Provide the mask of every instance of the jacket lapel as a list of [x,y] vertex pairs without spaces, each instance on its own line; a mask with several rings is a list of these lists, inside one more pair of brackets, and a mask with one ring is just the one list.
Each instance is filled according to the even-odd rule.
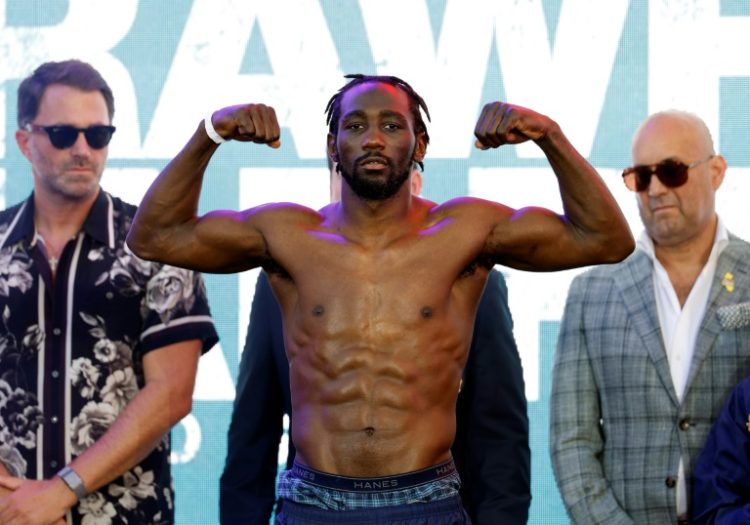
[[623,265],[617,283],[624,304],[635,330],[639,334],[646,349],[656,369],[664,388],[669,394],[671,400],[677,406],[678,401],[672,381],[671,374],[661,331],[656,307],[653,280],[653,264],[650,258],[641,250],[637,250]]
[[[741,248],[742,244],[736,241],[730,241],[729,245],[724,249],[717,262],[717,269],[712,281],[710,293],[706,310],[696,342],[696,346],[688,379],[686,391],[692,383],[702,364],[710,352],[721,330],[721,326],[716,311],[723,306],[733,304],[746,299],[745,295],[741,293],[749,288],[746,262],[742,262],[743,256]],[[723,285],[724,277],[728,273],[732,273],[735,286],[734,292],[730,293]]]

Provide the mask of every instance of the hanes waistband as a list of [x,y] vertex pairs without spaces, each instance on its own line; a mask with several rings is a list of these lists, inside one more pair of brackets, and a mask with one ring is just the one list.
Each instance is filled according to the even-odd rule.
[[376,477],[349,477],[320,472],[295,462],[291,470],[293,475],[311,484],[329,489],[342,491],[367,493],[372,492],[382,492],[410,488],[442,479],[454,473],[456,469],[452,459],[443,463],[429,467],[425,469],[392,476]]

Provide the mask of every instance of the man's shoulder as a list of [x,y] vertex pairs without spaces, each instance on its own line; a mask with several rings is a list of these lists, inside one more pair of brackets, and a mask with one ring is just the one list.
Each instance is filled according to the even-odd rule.
[[105,191],[103,191],[105,197],[109,203],[107,207],[111,212],[107,211],[107,216],[105,220],[109,223],[115,237],[114,241],[116,245],[120,246],[125,244],[125,239],[130,228],[137,210],[137,206]]
[[417,198],[433,213],[461,213],[467,211],[496,208],[499,204],[493,202],[485,199],[469,196],[462,196],[452,198],[440,204],[421,198]]
[[109,193],[105,191],[105,194],[108,195],[112,202],[113,211],[120,214],[124,216],[133,217],[137,209],[137,206],[126,201],[115,195]]
[[0,210],[0,225],[6,224],[12,221],[13,219],[18,213],[21,207],[25,205],[27,201],[25,200],[15,204],[8,208]]
[[4,246],[9,237],[14,237],[14,242],[21,237],[33,235],[33,217],[30,210],[24,211],[28,207],[29,199],[15,204],[15,205],[0,211],[0,246]]
[[7,208],[0,210],[0,217],[10,214],[12,215],[16,213],[20,208],[22,206],[27,202],[26,198],[25,200],[20,201]]
[[[729,249],[729,253],[734,252],[744,255],[750,253],[750,243],[734,234],[730,233],[729,236],[729,242],[726,249]],[[746,260],[742,261],[750,264],[750,261]]]

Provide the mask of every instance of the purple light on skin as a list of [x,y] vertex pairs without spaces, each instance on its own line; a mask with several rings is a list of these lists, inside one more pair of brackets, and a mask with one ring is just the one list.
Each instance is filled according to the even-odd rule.
[[335,233],[324,232],[318,231],[309,231],[308,233],[312,236],[318,239],[337,244],[342,245],[349,243],[342,235]]
[[303,212],[308,212],[311,210],[307,207],[293,202],[276,202],[263,204],[243,211],[242,214],[243,218],[254,215],[259,212],[263,211],[276,210],[274,209],[285,210],[296,209]]
[[262,210],[267,210],[270,208],[286,208],[295,206],[299,206],[292,203],[271,203],[269,204],[265,204],[252,208],[240,211],[230,210],[213,210],[207,213],[206,212],[206,217],[218,217],[239,220],[244,220],[248,217],[252,216]]
[[421,236],[427,236],[438,232],[447,227],[451,225],[455,222],[455,218],[446,218],[441,220],[437,223],[431,226],[420,231],[419,234]]

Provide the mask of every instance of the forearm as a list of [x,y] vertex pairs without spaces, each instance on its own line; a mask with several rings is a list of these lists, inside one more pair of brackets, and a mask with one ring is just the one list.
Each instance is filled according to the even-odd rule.
[[190,401],[175,396],[171,390],[160,385],[151,385],[147,384],[130,402],[106,433],[88,449],[70,464],[83,480],[88,491],[93,491],[112,481],[137,464],[156,447],[165,434],[190,411]]
[[591,361],[587,343],[584,298],[590,289],[588,279],[585,274],[574,279],[570,287],[562,320],[554,358],[550,404],[550,444],[551,462],[556,480],[567,510],[575,523],[630,524],[631,520],[616,498],[608,480],[601,460],[606,444],[599,421],[604,417],[599,400],[601,394]]
[[[93,445],[73,461],[70,465],[81,478],[87,491],[93,492],[133,467],[154,448],[161,438],[185,413],[185,402],[181,399],[176,402],[169,388],[149,384],[132,400],[105,434]],[[11,493],[0,493],[0,523],[12,522],[27,523],[49,523],[56,522],[77,503],[77,498],[60,477],[55,476],[46,480],[24,480],[16,478],[1,478],[4,489],[11,489]]]
[[632,520],[616,499],[603,473],[601,465],[596,457],[587,450],[582,448],[571,448],[566,450],[559,450],[552,458],[553,468],[560,492],[566,508],[573,522],[578,523],[610,525],[614,524],[629,525],[634,524]]
[[551,166],[557,177],[566,221],[577,237],[595,250],[597,262],[616,262],[630,254],[634,248],[634,241],[627,222],[616,201],[595,169],[572,145],[556,123],[552,122],[547,132],[536,142],[546,155]]
[[553,389],[550,401],[550,445],[552,466],[559,489],[567,510],[575,523],[618,524],[633,523],[615,497],[605,473],[600,459],[603,453],[604,443],[599,428],[600,413],[596,405],[595,395],[585,378],[585,374],[563,369],[562,375],[582,383],[576,394],[571,392],[571,384],[561,385],[559,381],[553,382]]
[[218,147],[207,135],[201,123],[191,138],[179,154],[165,167],[154,181],[139,206],[127,239],[128,245],[138,255],[146,259],[155,259],[169,249],[175,236],[181,227],[193,224],[196,220],[200,193],[204,174],[210,159]]

